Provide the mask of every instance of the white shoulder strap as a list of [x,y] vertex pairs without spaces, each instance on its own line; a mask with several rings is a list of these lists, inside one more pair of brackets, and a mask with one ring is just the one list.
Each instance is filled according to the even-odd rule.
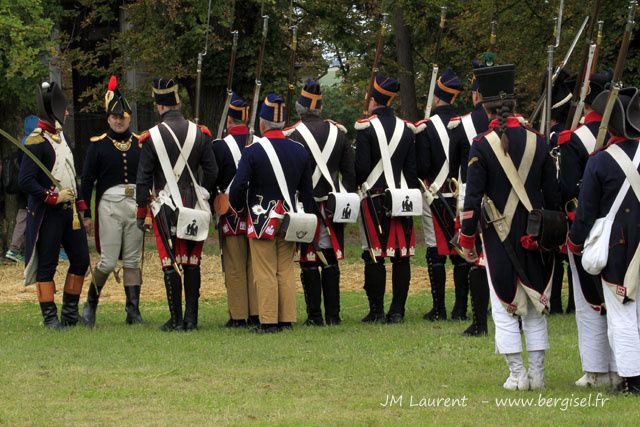
[[468,140],[469,144],[473,144],[473,140],[478,134],[478,133],[474,126],[472,116],[471,114],[467,114],[461,118],[461,122],[464,128],[465,134]]
[[182,201],[177,183],[176,177],[174,174],[174,169],[171,167],[167,152],[161,135],[158,126],[155,126],[149,130],[152,141],[157,155],[171,195],[174,203],[178,208],[183,207]]
[[[495,131],[485,136],[505,173],[513,189],[524,206],[530,213],[533,208],[521,178],[511,158],[508,153],[505,153],[500,144],[500,138]],[[536,135],[532,131],[527,131],[526,145],[535,143],[536,139]]]
[[393,146],[397,147],[402,137],[404,130],[404,122],[397,118],[391,140],[388,144],[384,129],[380,121],[376,117],[371,123],[375,131],[379,146],[385,179],[389,189],[394,189],[396,188],[391,159],[392,153],[390,153],[390,147]]
[[445,161],[442,167],[436,176],[430,187],[439,191],[446,180],[449,174],[450,169],[449,164],[449,151],[450,139],[446,128],[441,118],[437,114],[431,118],[431,121],[435,127],[437,133],[442,145],[445,155]]
[[615,200],[607,216],[608,219],[614,219],[628,191],[629,185],[633,189],[639,201],[640,199],[640,175],[637,170],[638,165],[640,162],[640,149],[637,149],[633,161],[625,153],[618,145],[614,144],[606,148],[606,151],[619,165],[627,178],[621,187]]
[[329,134],[324,149],[321,151],[315,138],[306,125],[301,122],[296,127],[296,129],[300,134],[307,144],[316,163],[316,169],[314,172],[312,179],[314,189],[319,181],[319,175],[321,174],[330,185],[334,193],[336,190],[334,184],[327,166],[327,163],[337,140],[338,130],[336,126],[329,122]]
[[223,139],[232,155],[236,168],[237,169],[241,156],[241,152],[235,139],[232,135],[228,135]]
[[[371,171],[366,180],[365,184],[371,189],[383,172],[383,162],[381,158]],[[393,137],[388,146],[388,152],[390,157],[393,155],[399,144],[401,140],[401,138],[394,140]],[[370,120],[370,123],[373,124],[376,122],[380,123],[377,117]],[[405,130],[402,126],[400,129]],[[396,131],[398,130],[396,127]],[[386,142],[386,136],[385,139]]]
[[587,126],[579,126],[574,132],[575,134],[580,140],[584,146],[588,154],[593,153],[596,143],[596,138]]
[[[179,180],[182,173],[183,173],[185,166],[185,160],[183,159],[188,159],[189,157],[195,142],[195,132],[191,140],[188,135],[182,146],[178,145],[184,155],[185,156],[181,156],[177,159],[173,169],[175,174],[177,178],[175,179]],[[166,128],[170,127],[165,123],[162,123]]]
[[288,186],[285,177],[282,166],[270,140],[263,137],[253,141],[260,144],[266,153],[277,181],[284,200],[292,211],[297,211],[296,207],[292,202],[290,198]]
[[[194,185],[194,189],[200,209],[206,209],[206,205],[204,199],[200,193],[199,186],[195,177],[188,163],[188,157],[185,156],[181,148],[177,137],[173,131],[166,123],[162,123],[171,135],[175,143],[179,150],[179,159],[182,159],[190,175],[192,181]],[[185,141],[185,146],[190,145],[193,147],[194,143],[197,133],[197,125],[189,120],[188,125],[188,130],[187,135]]]

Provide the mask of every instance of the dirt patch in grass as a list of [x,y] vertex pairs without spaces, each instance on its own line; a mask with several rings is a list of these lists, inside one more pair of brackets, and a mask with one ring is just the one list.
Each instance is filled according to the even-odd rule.
[[[0,266],[0,303],[33,302],[37,300],[35,286],[24,287],[23,282],[23,264],[7,264]],[[220,256],[205,253],[202,263],[202,286],[201,293],[204,298],[211,299],[223,298],[226,294],[224,282],[224,275],[221,269]],[[158,257],[153,251],[147,251],[144,258],[142,296],[142,300],[164,300],[165,296],[163,277]],[[341,288],[345,290],[362,290],[363,284],[363,264],[359,262],[350,263],[345,261],[341,266]],[[118,284],[111,274],[102,293],[102,301],[108,301],[119,302],[124,301],[124,293],[122,289],[122,283]],[[411,289],[412,292],[424,290],[429,287],[427,268],[413,265]],[[58,298],[61,298],[68,262],[61,262],[55,277]],[[391,290],[391,263],[387,261],[387,291]],[[91,278],[89,272],[85,279],[82,299],[84,299],[90,283]],[[453,286],[451,269],[448,269],[448,286]],[[94,267],[99,257],[94,252],[91,257]],[[299,291],[303,292],[296,273]]]

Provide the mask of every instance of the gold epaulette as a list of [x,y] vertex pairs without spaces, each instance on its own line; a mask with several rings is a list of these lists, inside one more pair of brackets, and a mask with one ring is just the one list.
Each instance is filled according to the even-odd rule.
[[106,137],[107,133],[103,133],[103,134],[91,137],[90,140],[92,142],[96,142],[100,141]]
[[35,128],[31,133],[26,139],[25,141],[25,145],[33,145],[41,143],[45,141],[45,139],[43,135],[42,134],[42,129],[40,128]]

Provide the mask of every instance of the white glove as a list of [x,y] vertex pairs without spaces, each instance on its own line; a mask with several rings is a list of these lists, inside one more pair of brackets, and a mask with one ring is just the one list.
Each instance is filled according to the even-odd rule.
[[64,188],[63,189],[59,191],[57,201],[56,199],[56,204],[66,203],[70,202],[74,199],[75,195],[72,189]]

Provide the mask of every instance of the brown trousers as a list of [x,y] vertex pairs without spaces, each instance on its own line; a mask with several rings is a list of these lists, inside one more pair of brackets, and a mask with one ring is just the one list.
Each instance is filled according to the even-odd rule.
[[295,243],[285,241],[283,237],[278,236],[273,240],[249,239],[249,243],[252,263],[253,274],[256,285],[259,304],[259,315],[261,324],[275,324],[279,322],[296,322],[296,284],[294,274],[294,263],[293,259],[295,248]]
[[249,253],[248,240],[245,235],[238,235],[236,236],[226,236],[223,241],[223,256],[225,279],[225,284],[227,291],[228,303],[228,307],[230,318],[234,320],[240,320],[247,319],[249,315],[258,315],[258,303],[256,287],[253,279],[251,258]]

